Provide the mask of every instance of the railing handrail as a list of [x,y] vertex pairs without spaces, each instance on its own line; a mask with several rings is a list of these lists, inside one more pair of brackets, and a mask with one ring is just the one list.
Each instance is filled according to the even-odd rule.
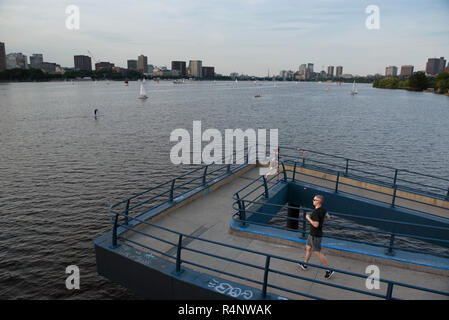
[[[369,162],[361,160],[345,157],[311,150],[310,149],[289,147],[285,146],[279,146],[280,149],[283,149],[299,151],[303,151],[316,154],[323,155],[331,157],[340,159],[347,160],[360,163],[383,168],[395,170],[399,170],[399,171],[428,177],[449,182],[449,179],[435,176],[433,175],[420,173],[406,169],[397,168],[389,166],[376,164]],[[295,156],[287,155],[283,157],[293,157]]]
[[[309,266],[321,269],[330,270],[340,273],[352,276],[367,279],[366,274],[361,274],[339,269],[326,267],[305,262],[300,260],[283,257],[255,250],[236,246],[200,237],[182,233],[163,226],[158,225],[138,218],[139,217],[130,217],[130,218],[139,222],[177,235],[183,237],[229,248],[263,256],[293,263],[302,263]],[[400,286],[441,295],[449,296],[449,292],[445,292],[427,288],[412,285],[392,280],[377,278],[378,281],[393,286]],[[384,295],[381,295],[366,291],[362,291],[354,288],[346,287],[330,283],[308,278],[298,277],[307,281],[314,282],[334,287],[367,295],[388,298],[388,294]],[[129,225],[120,224],[119,226],[131,231],[136,232],[147,237],[153,238],[161,241],[161,238],[145,233]],[[177,243],[173,243],[167,240],[162,241],[176,247],[180,253],[181,249],[191,250],[191,248],[182,246],[182,240]],[[250,264],[231,258],[226,258],[226,259],[235,263],[251,266]],[[195,249],[197,253],[211,256],[212,254]],[[153,249],[134,241],[131,241],[134,243],[152,250]],[[268,272],[276,272],[278,271],[268,268]],[[264,285],[267,285],[267,279],[264,280]],[[262,267],[257,267],[261,270],[265,268]],[[215,255],[217,259],[222,257]],[[174,259],[177,259],[177,257],[170,256]],[[117,213],[117,215],[122,215],[121,213]],[[183,261],[177,261],[177,264]],[[129,239],[122,238],[126,241]],[[290,275],[295,277],[295,275]]]

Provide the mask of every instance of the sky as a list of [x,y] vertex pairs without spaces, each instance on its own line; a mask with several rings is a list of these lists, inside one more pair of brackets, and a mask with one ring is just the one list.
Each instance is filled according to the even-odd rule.
[[[135,59],[141,54],[148,56],[148,64],[171,67],[172,60],[203,60],[203,66],[214,66],[216,73],[227,75],[233,72],[258,76],[277,74],[282,70],[298,70],[300,63],[314,63],[314,71],[327,70],[328,65],[342,65],[345,73],[362,75],[379,73],[384,74],[386,66],[415,65],[415,71],[424,70],[428,58],[444,56],[449,61],[449,0],[293,0],[149,0],[145,1],[87,0],[0,0],[0,41],[5,43],[6,53],[19,52],[29,56],[34,53],[43,53],[44,61],[57,63],[65,67],[74,67],[73,55],[92,53],[93,61],[108,61],[126,69],[128,59]],[[73,21],[65,9],[70,5],[75,5],[79,10],[79,29],[66,28],[66,20]],[[374,13],[365,11],[370,4],[379,8],[379,29],[368,29],[366,23]]]

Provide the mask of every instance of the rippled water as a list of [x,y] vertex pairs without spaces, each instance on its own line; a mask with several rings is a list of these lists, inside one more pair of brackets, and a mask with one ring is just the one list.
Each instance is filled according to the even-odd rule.
[[[74,82],[0,84],[0,193],[2,222],[0,226],[0,299],[32,298],[109,299],[136,298],[131,292],[97,275],[96,270],[93,240],[110,229],[108,207],[119,200],[155,185],[189,169],[172,165],[169,160],[170,132],[177,128],[192,129],[192,120],[201,120],[203,128],[216,128],[223,132],[226,128],[278,128],[280,143],[412,170],[449,178],[449,98],[433,94],[374,89],[369,85],[358,85],[358,96],[348,95],[352,85],[332,86],[328,93],[324,83],[278,83],[276,87],[269,83],[195,82],[177,86],[169,82],[147,83],[148,101],[137,100],[138,83],[132,81],[127,88],[122,82]],[[81,290],[69,292],[65,287],[65,267],[76,264],[81,270]],[[92,113],[96,107],[103,116],[95,120]]]

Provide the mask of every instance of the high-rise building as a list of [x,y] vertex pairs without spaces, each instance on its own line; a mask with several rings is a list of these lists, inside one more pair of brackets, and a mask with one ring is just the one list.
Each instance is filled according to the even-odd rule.
[[311,74],[312,72],[313,74],[313,70],[314,64],[313,63],[309,63],[307,64],[307,68]]
[[404,65],[400,67],[402,68],[401,69],[400,76],[403,77],[407,77],[412,75],[414,70],[414,66],[412,65]]
[[137,70],[142,73],[148,73],[148,57],[143,55],[140,55],[139,57],[138,55]]
[[75,56],[74,57],[74,62],[75,70],[79,70],[92,71],[92,66],[91,57],[83,55],[77,55]]
[[32,54],[32,56],[30,56],[30,67],[34,69],[39,69],[42,67],[43,61],[43,55],[41,54]]
[[307,67],[306,64],[301,64],[299,67],[299,73],[300,75],[304,75],[306,71]]
[[182,76],[186,76],[186,62],[184,61],[172,61],[171,64],[171,69],[174,70],[178,70],[180,75]]
[[6,70],[6,55],[5,44],[1,42],[0,43],[0,72]]
[[390,67],[386,67],[385,76],[388,77],[396,77],[397,75],[397,70],[398,70],[396,66],[388,66]]
[[327,76],[331,78],[334,76],[334,66],[328,66],[327,71]]
[[138,69],[138,64],[137,60],[127,60],[127,69],[129,70],[133,70],[137,71]]
[[204,66],[206,67],[202,67],[202,77],[210,79],[215,77],[215,71],[214,67],[210,66]]
[[337,66],[336,69],[336,77],[338,78],[342,76],[343,72],[343,67],[341,66]]
[[9,69],[19,68],[20,69],[28,69],[27,56],[22,54],[23,53],[11,53],[7,55],[6,56],[6,68]]
[[191,76],[195,78],[201,78],[202,76],[202,61],[200,60],[190,60],[189,64],[190,76]]
[[446,61],[443,56],[438,59],[439,58],[429,58],[427,63],[426,66],[426,74],[431,75],[436,75],[444,71],[446,65]]
[[100,63],[96,63],[95,66],[96,71],[105,70],[110,70],[112,71],[114,67],[114,64],[109,62],[98,62]]

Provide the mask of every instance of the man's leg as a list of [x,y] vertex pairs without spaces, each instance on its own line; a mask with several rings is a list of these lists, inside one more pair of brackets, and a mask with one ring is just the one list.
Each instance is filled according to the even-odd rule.
[[325,257],[320,251],[314,251],[315,254],[319,259],[324,266],[329,268],[329,266]]
[[307,264],[310,259],[312,252],[312,247],[311,247],[308,245],[306,245],[306,255],[304,260]]

